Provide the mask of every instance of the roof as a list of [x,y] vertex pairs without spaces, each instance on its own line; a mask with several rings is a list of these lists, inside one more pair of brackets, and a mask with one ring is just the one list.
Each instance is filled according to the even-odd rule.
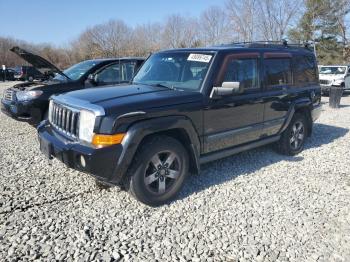
[[111,61],[128,60],[144,60],[147,58],[141,57],[121,57],[119,58],[100,58],[85,60],[86,61],[94,61],[98,62]]
[[282,42],[244,42],[240,43],[224,44],[221,45],[205,47],[195,48],[186,48],[172,49],[164,50],[161,52],[177,51],[200,52],[213,52],[234,50],[247,51],[282,51],[280,50],[287,51],[294,51],[305,52],[309,53],[312,52],[308,44],[303,45],[295,44],[287,44],[286,42],[280,43]]

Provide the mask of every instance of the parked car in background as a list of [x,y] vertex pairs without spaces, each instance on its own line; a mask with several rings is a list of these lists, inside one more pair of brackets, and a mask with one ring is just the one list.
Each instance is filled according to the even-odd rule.
[[[89,60],[76,64],[65,70],[63,72],[43,58],[36,55],[30,56],[28,52],[26,58],[34,64],[36,64],[42,69],[46,68],[49,71],[56,74],[54,78],[44,81],[29,82],[18,84],[4,91],[3,97],[1,101],[1,110],[6,114],[18,120],[28,122],[33,125],[37,125],[39,122],[47,117],[49,104],[48,100],[51,95],[86,88],[117,84],[127,83],[131,80],[135,73],[143,62],[145,58],[135,58],[131,57]],[[34,60],[39,57],[39,61]]]
[[321,86],[322,94],[327,95],[329,95],[330,89],[333,86],[341,87],[346,91],[350,91],[349,87],[346,87],[345,82],[345,78],[350,75],[350,66],[348,65],[325,65],[319,67],[319,79]]
[[4,70],[0,68],[0,81],[5,81],[3,80],[11,81],[15,80],[15,71],[13,69],[9,68],[8,68]]
[[17,80],[23,81],[27,81],[31,82],[35,80],[45,80],[49,77],[38,70],[32,66],[16,66],[14,69],[15,72],[14,77]]
[[133,79],[132,84],[119,87],[85,89],[55,96],[50,99],[49,117],[39,125],[38,130],[41,151],[49,158],[56,157],[69,167],[91,174],[104,183],[123,186],[137,199],[149,205],[155,206],[163,204],[173,198],[180,189],[189,173],[199,173],[200,164],[222,158],[245,150],[275,142],[280,152],[289,155],[294,155],[302,151],[306,138],[312,134],[313,122],[319,117],[321,110],[321,92],[318,80],[316,59],[311,49],[284,45],[251,43],[216,47],[167,50],[153,54],[143,65]]

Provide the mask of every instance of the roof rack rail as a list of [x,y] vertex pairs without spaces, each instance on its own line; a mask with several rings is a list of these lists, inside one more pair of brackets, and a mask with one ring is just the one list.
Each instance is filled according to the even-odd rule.
[[258,41],[238,42],[233,42],[229,44],[223,44],[226,46],[240,46],[245,47],[243,46],[250,47],[256,47],[275,48],[304,48],[310,51],[311,51],[311,44],[308,42],[306,42],[302,44],[298,44],[292,43],[294,44],[289,44],[287,40],[284,39],[280,41]]

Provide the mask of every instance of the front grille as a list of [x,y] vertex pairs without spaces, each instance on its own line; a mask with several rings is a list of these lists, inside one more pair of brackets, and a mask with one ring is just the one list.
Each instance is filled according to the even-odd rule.
[[320,84],[327,85],[331,84],[330,83],[330,81],[328,80],[320,80]]
[[56,102],[51,101],[50,103],[50,107],[49,112],[50,112],[49,119],[50,123],[57,129],[64,134],[70,137],[74,138],[78,137],[79,125],[79,110],[55,103]]
[[15,94],[13,90],[11,90],[7,89],[6,91],[5,89],[3,96],[4,100],[12,101],[14,100],[14,96]]

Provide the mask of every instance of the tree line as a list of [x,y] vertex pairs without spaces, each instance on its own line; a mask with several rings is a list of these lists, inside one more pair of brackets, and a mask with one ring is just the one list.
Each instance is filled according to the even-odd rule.
[[139,56],[147,56],[151,53],[162,49],[188,47],[195,47],[215,45],[226,43],[262,40],[267,41],[279,41],[283,38],[295,43],[315,42],[317,55],[320,64],[343,63],[350,61],[349,35],[349,24],[347,20],[350,10],[350,0],[227,0],[223,6],[212,6],[205,10],[197,17],[189,17],[179,14],[174,14],[167,17],[161,22],[149,23],[131,27],[124,21],[116,19],[87,28],[74,40],[66,47],[58,47],[51,44],[33,44],[22,40],[0,37],[0,64],[5,64],[9,67],[22,64],[24,61],[9,51],[11,47],[17,45],[23,48],[41,55],[59,67],[64,68],[83,60],[104,57]]

